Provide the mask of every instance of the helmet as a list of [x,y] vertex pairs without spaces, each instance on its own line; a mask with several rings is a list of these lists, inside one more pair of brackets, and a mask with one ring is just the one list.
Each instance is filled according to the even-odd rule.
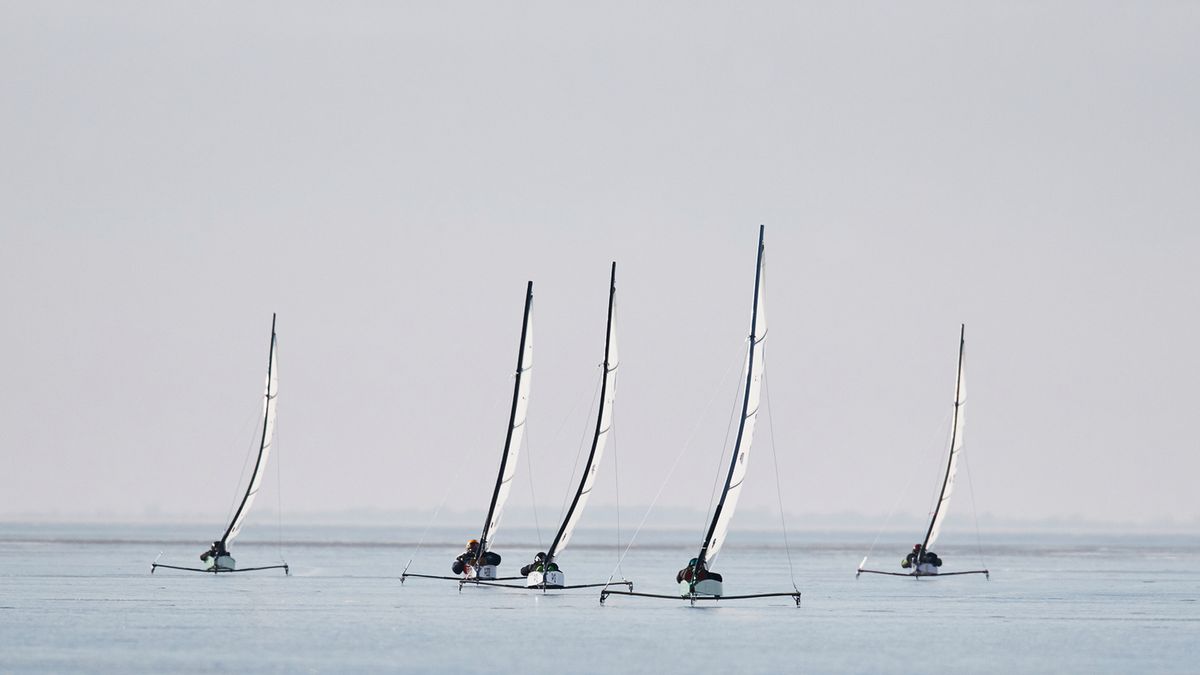
[[922,546],[920,543],[914,545],[914,550],[919,550]]
[[470,539],[467,543],[468,548],[469,547],[474,547],[478,546],[478,541],[474,539]]

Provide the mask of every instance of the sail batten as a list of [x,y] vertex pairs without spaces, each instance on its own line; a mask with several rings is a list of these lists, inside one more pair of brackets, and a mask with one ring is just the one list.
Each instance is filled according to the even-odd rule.
[[965,323],[960,329],[960,349],[957,373],[950,447],[946,470],[939,495],[923,545],[925,550],[934,545],[940,533],[941,527],[947,512],[955,481],[958,457],[963,447],[963,437],[966,395],[964,366],[965,346]]
[[761,386],[764,367],[762,348],[767,332],[765,305],[765,295],[762,282],[765,249],[764,238],[765,227],[761,226],[757,253],[753,304],[750,333],[748,340],[742,408],[736,440],[723,490],[713,514],[711,523],[697,558],[698,564],[702,566],[714,560],[724,543],[726,534],[737,505],[748,464],[748,458],[752,443],[760,400]]
[[619,359],[614,324],[614,316],[616,285],[615,281],[616,263],[611,265],[610,288],[606,328],[604,358],[602,365],[601,393],[592,444],[576,493],[547,552],[547,559],[552,560],[566,547],[583,512],[595,482],[598,465],[603,455],[609,431],[612,425],[612,411],[615,400],[615,378],[619,364]]
[[221,540],[227,547],[239,533],[251,506],[260,488],[268,458],[272,447],[276,413],[276,400],[278,393],[278,380],[275,324],[277,319],[273,313],[268,365],[264,397],[263,430],[258,454],[245,495]]
[[527,416],[532,372],[532,333],[531,314],[533,295],[533,281],[528,281],[515,377],[513,399],[505,442],[496,484],[489,507],[485,525],[479,540],[480,551],[486,553],[498,527],[501,515],[511,489],[511,483],[515,475],[522,436]]

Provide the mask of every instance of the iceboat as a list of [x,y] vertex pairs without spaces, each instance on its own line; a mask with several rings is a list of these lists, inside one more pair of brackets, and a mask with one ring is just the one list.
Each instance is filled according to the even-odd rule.
[[240,532],[261,485],[273,442],[276,414],[276,402],[278,389],[276,317],[273,313],[263,408],[262,432],[255,464],[247,488],[230,522],[221,538],[213,542],[209,550],[200,556],[202,567],[179,566],[159,563],[156,559],[152,564],[152,573],[158,568],[214,573],[243,572],[274,569],[283,569],[287,575],[289,567],[285,561],[280,564],[239,568],[235,559],[229,551],[229,547]]
[[528,281],[525,299],[512,402],[505,441],[501,455],[499,469],[481,535],[475,542],[474,554],[463,563],[462,572],[452,576],[411,573],[406,570],[401,573],[401,583],[410,578],[440,579],[457,581],[461,584],[471,583],[524,580],[518,576],[503,577],[499,575],[498,566],[487,561],[498,558],[492,553],[491,548],[516,471],[519,452],[528,410],[531,383],[533,347],[531,314],[533,303],[533,281]]
[[744,382],[737,433],[719,500],[714,510],[698,554],[677,577],[679,596],[674,596],[605,589],[601,591],[601,605],[611,595],[621,595],[684,599],[693,603],[703,600],[739,599],[765,597],[791,597],[799,607],[801,596],[800,591],[735,595],[727,595],[723,586],[723,576],[708,569],[725,543],[726,536],[740,496],[745,477],[759,409],[764,366],[763,351],[767,330],[763,277],[765,245],[764,241],[765,227],[760,225],[755,272],[751,319],[744,373]]
[[903,572],[869,569],[865,567],[869,554],[860,563],[856,573],[856,578],[863,573],[914,578],[981,574],[990,579],[990,572],[986,569],[941,572],[942,560],[930,551],[939,536],[947,513],[956,478],[958,460],[963,447],[966,394],[964,365],[965,349],[965,323],[960,328],[960,339],[950,444],[946,466],[937,501],[934,507],[928,527],[921,543],[917,544],[902,564],[902,568],[910,571]]
[[[607,585],[602,583],[568,585],[565,573],[559,564],[558,557],[566,547],[580,519],[596,481],[597,469],[602,457],[611,428],[616,389],[615,380],[619,364],[617,344],[614,326],[614,313],[616,294],[616,262],[612,262],[611,268],[604,352],[598,411],[589,453],[583,468],[581,477],[561,523],[549,548],[530,566],[535,568],[525,577],[525,588],[538,590],[598,587]],[[632,590],[632,583],[625,580],[611,584],[625,585]]]

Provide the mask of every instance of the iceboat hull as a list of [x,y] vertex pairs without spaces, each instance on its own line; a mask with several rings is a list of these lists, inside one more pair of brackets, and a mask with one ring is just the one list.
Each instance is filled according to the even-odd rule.
[[236,571],[236,560],[230,555],[220,555],[207,558],[204,562],[206,570],[215,572],[230,571]]
[[565,580],[565,573],[556,570],[546,572],[532,571],[526,578],[526,587],[547,588],[551,589],[562,588],[566,585]]
[[704,579],[697,582],[693,585],[686,581],[680,581],[680,590],[681,596],[699,595],[719,597],[723,595],[723,583],[714,579]]

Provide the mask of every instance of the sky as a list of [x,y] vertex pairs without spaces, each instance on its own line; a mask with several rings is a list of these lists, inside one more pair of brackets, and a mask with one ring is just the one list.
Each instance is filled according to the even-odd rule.
[[740,509],[787,514],[797,527],[836,515],[874,527],[892,512],[917,518],[929,509],[946,453],[960,323],[967,324],[965,470],[943,538],[977,516],[1009,522],[1065,521],[1200,532],[1198,394],[1200,177],[1200,4],[1054,1],[1033,3],[891,2],[0,3],[0,520],[226,518],[235,501],[260,412],[271,313],[278,312],[280,387],[277,444],[258,508],[294,514],[429,511],[438,505],[483,519],[503,444],[526,280],[533,280],[535,356],[527,448],[511,501],[515,518],[534,504],[546,521],[560,513],[599,377],[610,262],[618,262],[617,326],[622,358],[613,437],[592,502],[599,513],[617,503],[635,520],[646,507],[705,510],[719,466],[748,331],[757,226],[766,225],[767,400]]

